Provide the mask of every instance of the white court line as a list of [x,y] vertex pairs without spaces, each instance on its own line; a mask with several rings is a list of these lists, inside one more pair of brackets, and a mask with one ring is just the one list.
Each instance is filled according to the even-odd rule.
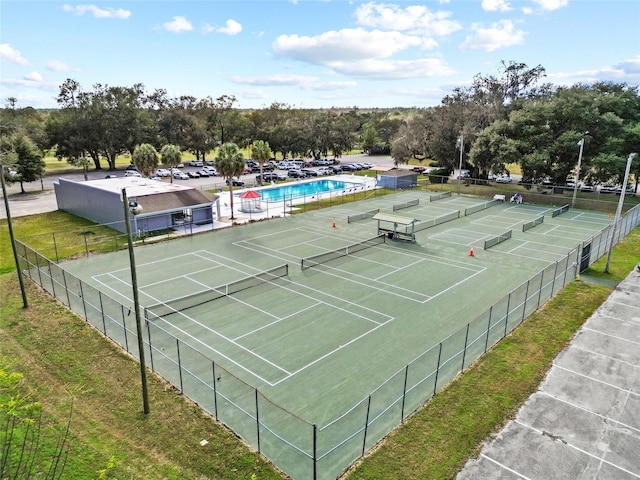
[[[243,338],[257,333],[262,330],[270,327],[288,319],[303,312],[311,309],[321,304],[321,302],[317,302],[319,303],[314,304],[292,313],[283,317],[278,317],[274,315],[268,314],[273,317],[277,319],[272,322],[233,338],[234,342],[239,340]],[[239,302],[245,304],[247,302]],[[239,300],[234,298],[234,300],[239,301]],[[249,304],[248,306],[253,306]]]
[[[613,357],[610,355],[599,352],[594,351],[580,346],[575,345],[572,343],[570,347],[571,350],[576,349],[584,352],[594,356],[598,356],[608,360],[612,360],[619,363],[625,364],[636,368],[639,366],[635,364],[622,359],[621,358]],[[554,367],[556,365],[555,360],[553,363]]]
[[640,393],[637,393],[627,388],[623,388],[609,382],[604,381],[590,376],[563,366],[554,363],[553,366],[557,368],[565,371],[572,374],[592,381],[601,384],[632,396],[640,398]]
[[[565,439],[562,439],[563,444],[593,459],[597,460],[610,466],[618,470],[620,470],[633,476],[640,479],[640,475],[639,475],[620,466],[609,461],[604,459],[604,457],[599,457],[577,446],[570,443]],[[541,435],[549,434],[548,432],[538,429],[530,425],[525,424],[518,420],[514,420],[514,422]]]

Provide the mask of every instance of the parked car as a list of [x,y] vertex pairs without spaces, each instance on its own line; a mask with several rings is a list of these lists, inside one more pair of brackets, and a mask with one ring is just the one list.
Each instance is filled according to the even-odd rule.
[[[236,177],[233,177],[232,181],[232,185],[235,186],[244,187],[245,183]],[[226,182],[228,186],[229,184],[229,180],[227,180]]]
[[188,173],[188,177],[191,178],[200,178],[200,176],[197,171],[191,171],[189,172]]
[[278,172],[272,172],[271,176],[271,180],[282,181],[286,180],[287,178],[287,177],[284,173]]
[[189,176],[183,172],[179,171],[173,174],[174,179],[183,180],[188,180],[189,178]]
[[218,174],[217,170],[213,167],[209,166],[204,166],[206,167],[203,167],[202,171],[206,172],[209,176],[218,176]]
[[334,170],[329,167],[321,167],[317,169],[318,176],[319,175],[330,175],[334,174]]
[[125,177],[142,177],[142,175],[136,170],[126,170],[124,174]]
[[305,168],[300,171],[305,174],[306,177],[316,177],[318,176],[318,172],[316,170],[309,168]]
[[137,171],[137,167],[133,164],[131,164],[127,166],[126,169],[127,170]]
[[346,164],[341,167],[343,171],[356,171],[359,169],[353,164]]
[[596,190],[596,188],[594,184],[589,183],[585,183],[581,186],[580,191],[583,192],[595,192]]
[[425,172],[426,168],[421,166],[414,166],[411,170],[416,173],[421,174]]
[[600,187],[600,193],[614,193],[616,190],[616,186],[612,184],[605,184]]
[[511,177],[506,175],[502,175],[495,180],[497,184],[498,183],[510,183],[512,182],[512,178]]
[[105,176],[105,179],[109,179],[118,178],[117,175],[111,174],[109,174]]
[[193,160],[188,162],[189,166],[196,167],[201,167],[203,166],[203,162],[198,160]]
[[290,169],[287,173],[287,176],[291,178],[305,178],[305,173],[301,171],[303,170],[294,169]]
[[[470,172],[467,170],[461,170],[459,176],[458,174],[457,178],[460,179],[470,178]],[[510,179],[509,182],[498,182],[501,183],[510,183]],[[498,181],[498,179],[495,180]]]
[[170,170],[162,168],[161,168],[157,170],[156,169],[155,175],[159,177],[170,177],[171,175],[171,174]]
[[209,177],[210,175],[207,170],[201,169],[203,170],[198,170],[197,173],[200,177]]

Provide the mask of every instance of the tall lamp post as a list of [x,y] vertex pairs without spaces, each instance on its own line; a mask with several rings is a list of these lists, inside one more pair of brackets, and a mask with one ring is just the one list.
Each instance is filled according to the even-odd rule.
[[143,404],[143,411],[146,416],[150,411],[147,385],[146,370],[146,366],[142,333],[142,328],[136,271],[133,241],[130,220],[130,212],[135,214],[140,213],[141,209],[135,200],[128,201],[126,192],[126,188],[122,188],[122,195],[124,210],[124,216],[127,234],[133,295],[135,316],[137,335],[141,376]]
[[21,270],[15,240],[10,212],[10,210],[5,181],[5,165],[2,165],[0,169],[0,180],[6,213],[8,229],[15,262],[21,291],[24,309],[28,307],[28,303]]
[[577,192],[580,173],[581,163],[583,151],[584,142],[584,138],[582,138],[578,143],[579,147],[580,145],[579,154],[575,182],[571,207],[573,208],[575,207],[576,197]]
[[604,273],[609,273],[610,262],[616,230],[619,222],[619,219],[623,205],[631,164],[633,159],[636,155],[636,153],[631,153],[628,157],[622,189],[613,224],[610,238],[609,243],[609,247]]
[[462,172],[463,153],[464,149],[464,137],[462,134],[459,140],[460,144],[459,170],[457,188],[457,194],[460,195],[460,188]]

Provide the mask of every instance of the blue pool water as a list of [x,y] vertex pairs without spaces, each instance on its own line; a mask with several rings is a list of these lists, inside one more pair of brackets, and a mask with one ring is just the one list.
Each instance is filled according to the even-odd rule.
[[309,182],[296,182],[277,187],[269,188],[258,190],[262,196],[261,200],[266,201],[280,201],[284,199],[292,199],[307,196],[311,196],[332,191],[353,188],[356,184],[334,180],[317,180]]

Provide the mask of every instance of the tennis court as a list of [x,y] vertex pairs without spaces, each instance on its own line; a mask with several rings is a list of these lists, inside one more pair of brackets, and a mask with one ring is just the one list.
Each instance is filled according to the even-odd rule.
[[[468,322],[472,313],[493,304],[510,290],[608,224],[607,216],[592,212],[567,212],[523,233],[521,224],[550,212],[551,208],[529,205],[502,204],[416,233],[417,242],[389,241],[380,243],[374,219],[346,224],[346,216],[373,208],[388,210],[406,198],[420,198],[420,204],[395,212],[423,221],[479,203],[478,198],[454,196],[430,203],[426,192],[409,192],[402,194],[251,225],[136,249],[137,271],[141,306],[159,308],[155,323],[209,357],[303,418],[321,424],[331,420],[362,398],[409,361]],[[69,270],[124,304],[131,303],[130,276],[126,251],[65,264]],[[302,270],[301,259],[323,254],[364,241],[363,249]],[[226,285],[252,278],[262,272],[285,266],[287,274],[264,278],[236,292],[225,295]],[[514,230],[513,238],[486,251],[481,248],[484,241],[506,230]],[[192,295],[197,298],[183,300],[180,307],[171,307],[171,301]],[[207,293],[213,289],[223,290],[217,298],[208,301]]]
[[[501,302],[513,290],[576,248],[611,222],[607,215],[573,209],[552,217],[553,207],[492,202],[465,196],[437,196],[427,191],[410,191],[306,213],[139,247],[135,252],[141,305],[145,307],[156,363],[163,353],[176,350],[174,338],[189,347],[189,355],[201,355],[234,377],[213,374],[219,386],[235,377],[307,423],[327,427],[442,340],[458,333],[482,312]],[[127,251],[64,263],[67,271],[131,308],[131,284]],[[387,212],[416,220],[415,242],[393,240],[378,232],[378,221],[361,212]],[[188,372],[196,378],[211,378],[210,365],[204,364]],[[338,462],[338,468],[346,468],[353,458]],[[485,249],[487,242],[500,237],[500,242]],[[167,378],[176,384],[183,378]]]

